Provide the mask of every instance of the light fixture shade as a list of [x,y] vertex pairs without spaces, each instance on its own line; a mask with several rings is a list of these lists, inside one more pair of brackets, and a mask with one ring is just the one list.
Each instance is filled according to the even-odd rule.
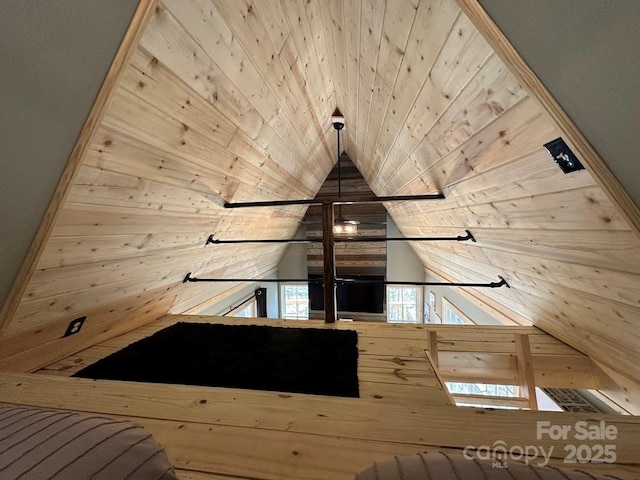
[[337,220],[334,224],[333,229],[334,234],[339,234],[354,235],[357,233],[358,227],[357,223],[348,221],[341,220]]

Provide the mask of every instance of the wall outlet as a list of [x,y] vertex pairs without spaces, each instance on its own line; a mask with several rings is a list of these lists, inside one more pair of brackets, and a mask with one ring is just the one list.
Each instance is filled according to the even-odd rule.
[[83,316],[75,319],[71,321],[63,337],[65,337],[78,333],[83,325],[83,324],[87,317]]

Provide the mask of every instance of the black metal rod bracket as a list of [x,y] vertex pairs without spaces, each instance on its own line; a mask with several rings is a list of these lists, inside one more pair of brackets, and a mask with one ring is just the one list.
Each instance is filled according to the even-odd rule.
[[466,241],[470,240],[475,243],[476,243],[476,240],[472,234],[469,230],[465,230],[465,233],[468,235],[464,236],[465,237],[459,236],[457,237],[457,241]]

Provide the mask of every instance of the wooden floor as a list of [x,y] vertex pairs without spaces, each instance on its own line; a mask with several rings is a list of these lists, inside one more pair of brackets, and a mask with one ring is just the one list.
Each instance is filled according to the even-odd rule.
[[[593,472],[604,472],[628,479],[640,479],[637,463],[637,446],[640,442],[640,419],[621,416],[475,409],[454,407],[425,355],[426,335],[420,326],[339,323],[333,326],[311,321],[304,322],[168,316],[150,325],[107,341],[48,366],[35,374],[0,373],[0,402],[24,404],[100,413],[131,420],[146,427],[164,447],[183,479],[196,480],[227,479],[272,480],[346,480],[375,461],[422,451],[445,449],[458,451],[468,445],[486,445],[500,439],[508,445],[529,445],[536,437],[536,422],[540,420],[569,424],[579,420],[600,421],[615,424],[619,432],[616,450],[620,464],[582,467]],[[232,389],[90,380],[66,377],[88,364],[180,320],[221,323],[250,323],[302,327],[354,329],[359,333],[359,371],[362,398],[345,398]],[[543,440],[536,444],[556,448],[556,464],[562,464],[563,441]]]
[[[415,341],[415,327],[404,328],[400,326],[388,328],[367,324],[345,322],[337,324],[334,328],[357,330],[359,335],[358,345],[359,349],[358,374],[361,398],[374,399],[382,403],[398,404],[406,406],[435,405],[448,405],[452,403],[447,391],[439,381],[424,351],[425,346]],[[168,316],[163,319],[124,335],[106,341],[41,369],[36,373],[69,376],[88,365],[140,339],[151,335],[185,318],[178,316]],[[324,323],[314,321],[248,320],[236,318],[201,316],[189,316],[189,321],[209,323],[244,324],[266,324],[274,326],[327,328]]]

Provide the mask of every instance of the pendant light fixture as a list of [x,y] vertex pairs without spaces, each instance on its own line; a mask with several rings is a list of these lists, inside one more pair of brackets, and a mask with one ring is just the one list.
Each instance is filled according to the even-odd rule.
[[[338,204],[338,216],[334,222],[333,229],[334,234],[343,235],[356,235],[360,221],[345,219],[342,214],[342,204]],[[342,199],[341,184],[341,168],[340,159],[341,153],[340,132],[345,127],[344,118],[337,108],[331,119],[333,125],[337,133],[337,156],[338,178],[338,199]]]

